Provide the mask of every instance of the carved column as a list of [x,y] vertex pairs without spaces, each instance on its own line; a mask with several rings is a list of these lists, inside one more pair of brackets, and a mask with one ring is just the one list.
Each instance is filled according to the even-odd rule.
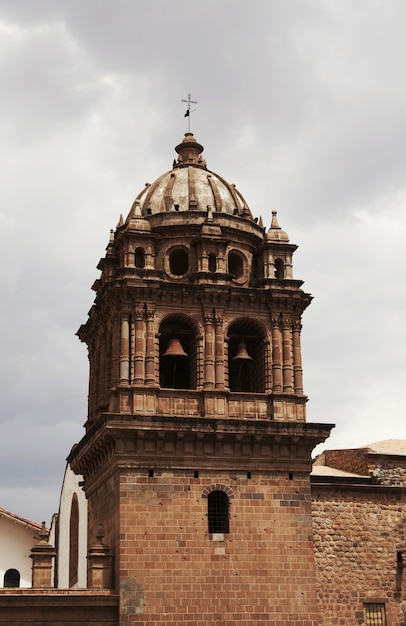
[[272,361],[273,383],[273,392],[278,393],[282,392],[282,369],[281,348],[281,344],[280,321],[278,318],[272,320]]
[[129,385],[129,322],[128,313],[121,318],[121,331],[120,354],[120,385]]
[[210,314],[205,317],[205,331],[204,354],[204,382],[203,384],[204,388],[213,388],[215,383],[215,367],[214,363],[215,347],[215,334],[213,326],[213,318]]
[[285,318],[282,322],[282,336],[283,358],[283,391],[286,393],[293,393],[293,379],[292,356],[291,336],[292,332],[292,325],[291,320]]
[[135,316],[134,359],[134,383],[137,385],[144,384],[145,372],[145,363],[144,359],[145,353],[145,317],[143,311],[136,311]]
[[94,351],[90,343],[88,347],[89,371],[88,408],[88,418],[90,419],[94,418],[95,412],[95,376],[94,355]]
[[215,329],[215,388],[224,388],[225,384],[224,375],[224,346],[223,323],[223,318],[218,317],[214,317]]
[[112,370],[111,383],[114,387],[119,384],[120,364],[120,347],[121,339],[120,335],[121,331],[120,319],[117,315],[112,320],[112,351],[111,358]]
[[292,326],[293,338],[293,360],[294,382],[294,389],[295,393],[299,394],[303,394],[303,372],[302,367],[301,350],[300,333],[302,327],[300,321],[294,321]]
[[155,385],[155,347],[154,324],[154,312],[145,309],[146,329],[146,345],[145,368],[145,385]]

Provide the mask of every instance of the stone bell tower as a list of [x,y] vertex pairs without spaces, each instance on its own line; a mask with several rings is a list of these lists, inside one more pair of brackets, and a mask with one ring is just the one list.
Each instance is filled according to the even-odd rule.
[[77,334],[88,346],[90,365],[89,400],[86,433],[69,457],[73,470],[84,475],[84,487],[89,504],[89,540],[96,536],[99,523],[103,525],[105,543],[113,552],[113,586],[120,594],[120,624],[269,625],[314,626],[318,623],[312,538],[309,477],[312,449],[329,435],[330,425],[306,423],[300,341],[301,317],[312,298],[301,289],[302,282],[293,278],[292,256],[296,248],[279,225],[274,211],[269,231],[253,215],[238,189],[207,168],[201,144],[188,132],[179,146],[172,169],[141,190],[125,220],[121,217],[98,267],[102,273],[93,287],[97,295],[86,322]]

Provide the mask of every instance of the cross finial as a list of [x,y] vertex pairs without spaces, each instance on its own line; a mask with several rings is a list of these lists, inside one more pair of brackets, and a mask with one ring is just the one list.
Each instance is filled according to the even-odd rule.
[[191,95],[189,92],[188,96],[188,100],[184,99],[181,100],[182,102],[187,104],[187,108],[186,112],[183,116],[188,118],[188,132],[190,132],[190,117],[191,113],[195,111],[196,109],[191,110],[191,104],[197,104],[197,101],[195,101],[191,100]]

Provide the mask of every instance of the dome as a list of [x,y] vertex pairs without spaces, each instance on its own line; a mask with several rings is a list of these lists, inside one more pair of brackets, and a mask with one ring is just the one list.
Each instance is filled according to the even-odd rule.
[[173,169],[163,174],[152,184],[147,183],[136,199],[139,203],[141,213],[143,217],[159,213],[194,211],[207,213],[207,211],[222,213],[238,216],[254,221],[246,202],[234,185],[229,183],[217,174],[207,169],[205,160],[202,158],[203,146],[198,143],[192,133],[188,132],[181,143],[175,149],[179,157],[173,162]]

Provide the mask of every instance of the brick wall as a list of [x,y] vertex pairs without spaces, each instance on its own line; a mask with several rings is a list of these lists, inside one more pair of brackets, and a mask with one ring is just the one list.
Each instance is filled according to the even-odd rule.
[[[104,534],[103,541],[105,546],[111,548],[113,556],[113,563],[115,563],[119,549],[119,507],[118,503],[119,491],[118,485],[119,481],[119,473],[115,473],[86,495],[89,501],[88,512],[88,544],[90,548],[95,544],[98,528],[98,524],[102,522]],[[118,589],[119,585],[117,577],[117,569],[113,566],[112,577],[112,585],[114,589]]]
[[[314,626],[318,623],[311,522],[311,511],[309,477],[284,473],[252,473],[251,478],[240,472],[200,472],[196,479],[193,471],[155,471],[152,477],[146,471],[129,471],[122,473],[120,488],[120,541],[118,564],[121,587],[121,626],[135,623],[145,626],[172,624],[247,626],[277,623],[293,626]],[[211,537],[207,529],[207,499],[201,495],[212,483],[225,485],[230,493],[230,534]]]
[[314,540],[319,599],[324,626],[363,624],[363,603],[368,600],[385,601],[388,626],[396,626],[401,623],[401,596],[406,592],[403,570],[398,560],[397,552],[405,546],[406,521],[403,511],[404,496],[401,489],[369,486],[357,488],[314,485],[313,490],[313,516]]

